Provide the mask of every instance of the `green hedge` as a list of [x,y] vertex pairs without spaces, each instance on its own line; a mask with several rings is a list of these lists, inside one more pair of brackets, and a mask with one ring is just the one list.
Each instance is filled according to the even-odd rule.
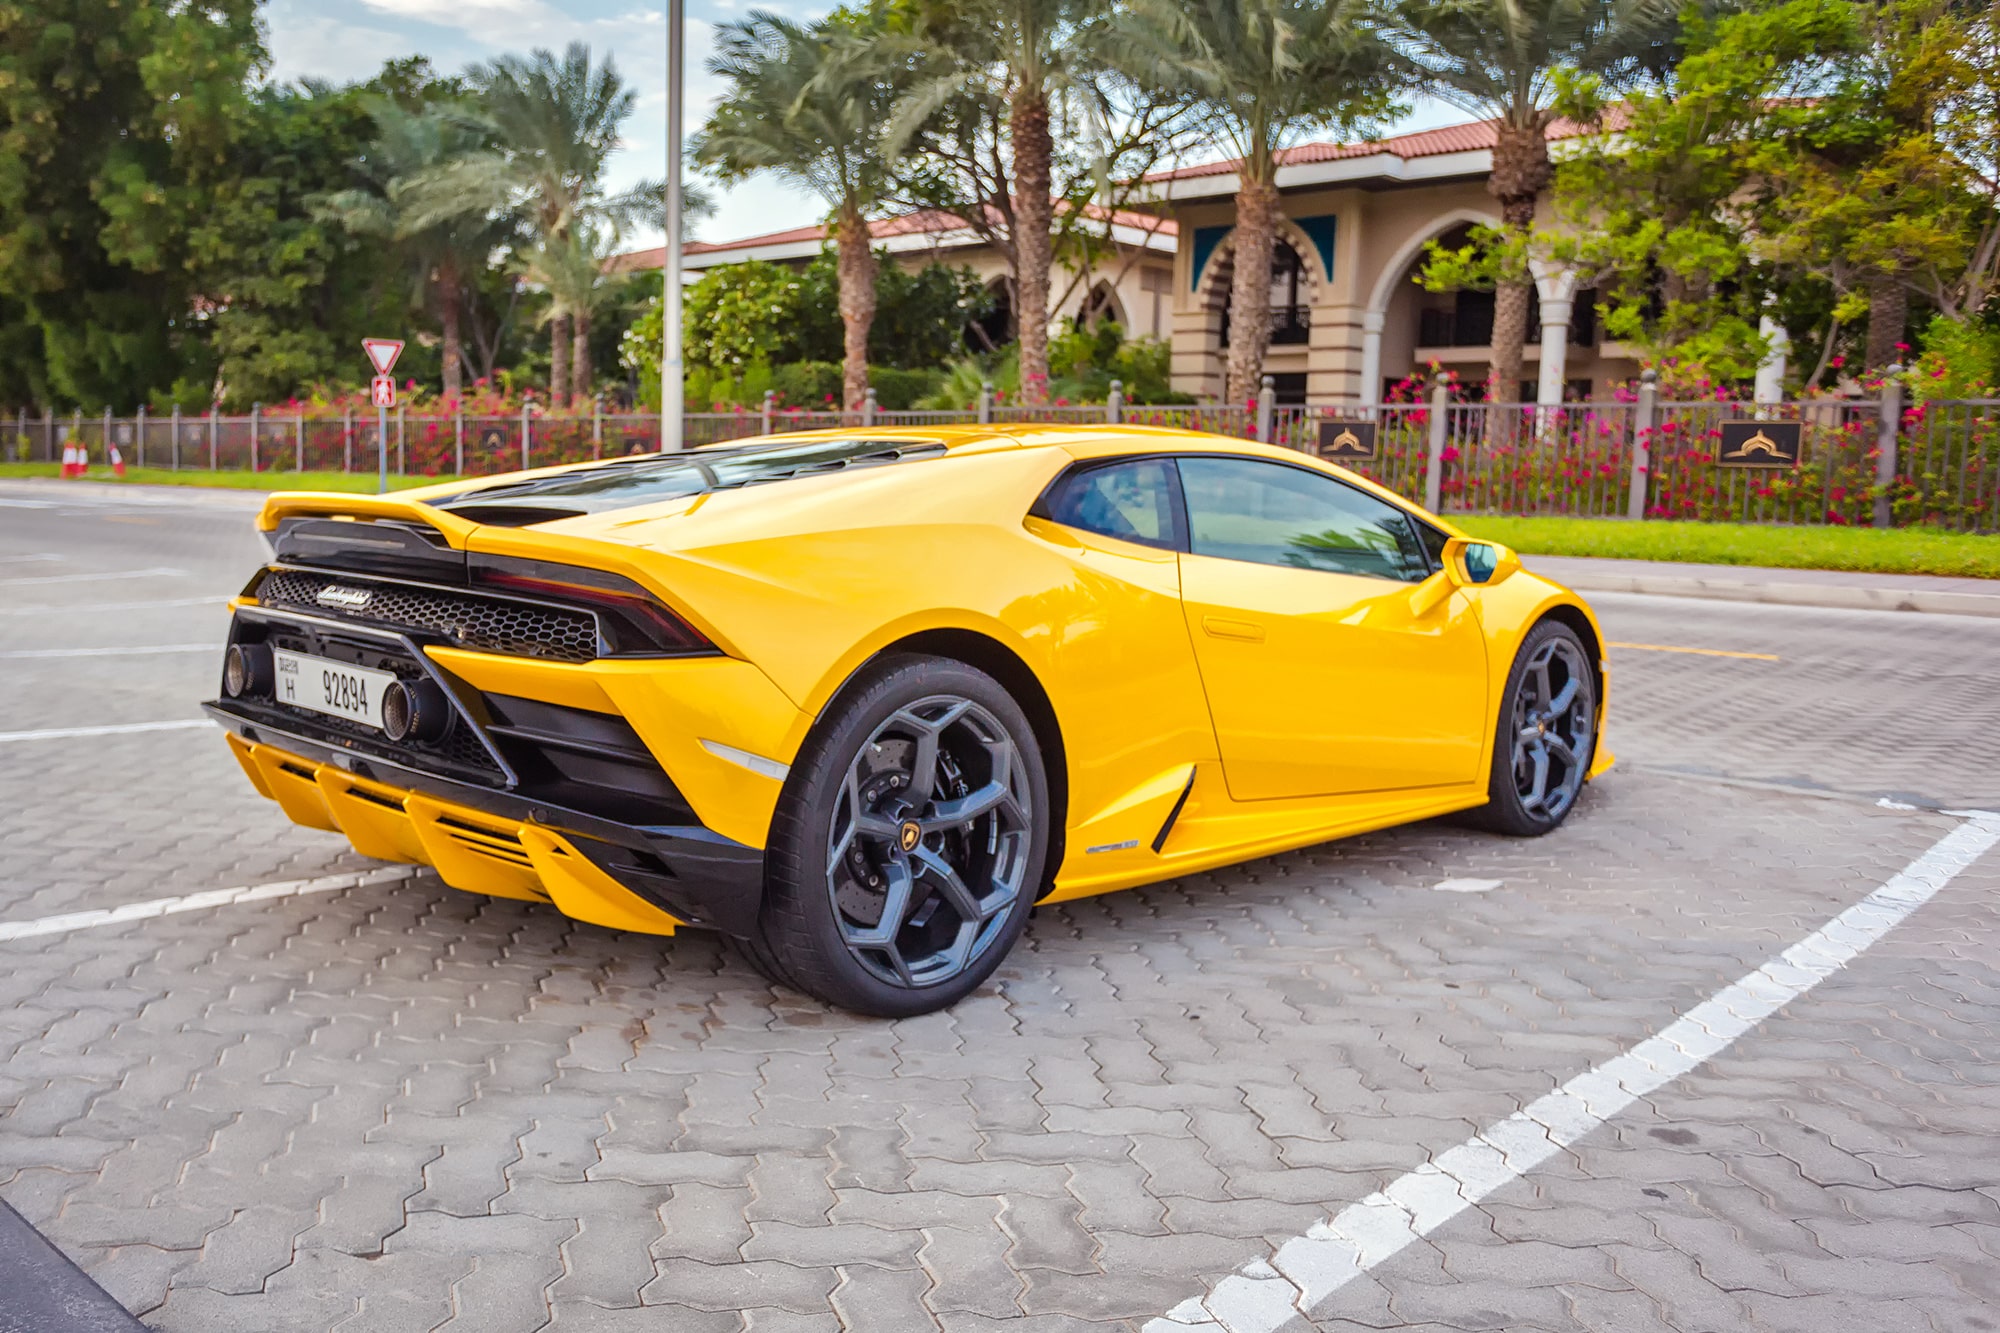
[[[718,375],[698,367],[689,372],[685,399],[690,411],[709,411],[719,404],[723,410],[761,408],[766,390],[776,393],[779,407],[824,410],[840,406],[843,373],[839,364],[825,361],[801,361],[773,367],[759,363],[747,367],[741,376]],[[945,375],[941,370],[911,370],[871,365],[868,375],[881,409],[895,411],[908,410],[938,387]]]

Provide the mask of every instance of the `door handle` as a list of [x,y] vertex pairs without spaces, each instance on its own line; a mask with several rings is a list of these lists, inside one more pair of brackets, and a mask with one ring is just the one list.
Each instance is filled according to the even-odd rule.
[[1265,629],[1256,623],[1206,615],[1202,622],[1204,630],[1211,636],[1250,642],[1263,642],[1265,638]]

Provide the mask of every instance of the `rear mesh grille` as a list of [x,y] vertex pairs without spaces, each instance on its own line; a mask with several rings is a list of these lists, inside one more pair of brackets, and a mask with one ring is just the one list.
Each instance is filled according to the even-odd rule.
[[[569,662],[586,662],[597,658],[598,630],[591,612],[529,604],[446,590],[435,590],[279,569],[269,574],[258,586],[255,595],[266,605],[295,607],[326,615],[442,635],[465,648]],[[357,612],[319,604],[320,591],[333,585],[366,589],[370,595],[367,605]]]

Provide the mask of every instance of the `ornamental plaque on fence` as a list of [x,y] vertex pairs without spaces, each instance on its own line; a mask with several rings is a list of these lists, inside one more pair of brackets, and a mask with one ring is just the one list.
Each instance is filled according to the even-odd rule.
[[1722,422],[1717,462],[1721,466],[1752,468],[1789,468],[1799,465],[1802,453],[1802,425],[1797,422],[1736,420]]
[[492,454],[497,454],[507,448],[509,443],[507,433],[504,429],[496,426],[488,426],[481,430],[477,443],[478,448]]
[[1320,457],[1336,462],[1370,460],[1376,455],[1376,423],[1335,419],[1320,421],[1318,443]]

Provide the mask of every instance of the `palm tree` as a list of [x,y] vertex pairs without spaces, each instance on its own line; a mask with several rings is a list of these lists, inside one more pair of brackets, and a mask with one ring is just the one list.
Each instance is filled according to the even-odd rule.
[[566,320],[572,329],[569,382],[574,395],[589,395],[595,377],[589,342],[595,316],[607,297],[605,261],[612,248],[603,232],[594,226],[573,227],[568,236],[543,242],[523,257],[518,268],[523,278],[543,289],[551,302],[541,318],[544,325]]
[[418,181],[487,146],[482,131],[456,106],[436,103],[411,111],[386,98],[371,98],[365,105],[376,126],[376,137],[359,167],[372,186],[342,191],[318,201],[318,210],[358,234],[387,239],[412,272],[415,303],[431,307],[439,322],[442,341],[442,388],[447,399],[461,397],[466,364],[460,320],[470,278],[481,270],[504,237],[505,225],[484,209],[437,217],[420,205]]
[[[662,187],[645,183],[613,197],[603,191],[604,168],[637,101],[610,57],[595,65],[588,45],[573,42],[560,57],[542,48],[525,57],[506,56],[467,71],[492,148],[462,157],[422,178],[414,192],[420,202],[419,217],[437,218],[473,211],[495,214],[523,210],[540,244],[562,249],[575,228],[602,222],[619,227],[662,220]],[[566,314],[551,322],[551,398],[558,405],[570,398],[572,317]]]
[[[1518,237],[1531,225],[1554,170],[1547,143],[1558,69],[1596,78],[1606,90],[1628,85],[1646,74],[1666,50],[1676,28],[1680,0],[1390,0],[1385,19],[1387,37],[1410,75],[1431,95],[1496,122],[1496,140],[1488,189],[1499,203],[1504,226]],[[1520,380],[1531,288],[1527,274],[1506,276],[1497,284],[1488,395],[1494,401],[1512,400]]]
[[847,411],[859,410],[868,390],[867,345],[876,307],[876,263],[866,214],[879,203],[889,175],[882,149],[882,131],[898,90],[892,65],[856,29],[867,19],[844,15],[805,24],[762,10],[718,28],[708,68],[725,81],[726,91],[696,139],[693,153],[725,182],[767,170],[799,184],[826,203],[837,256],[840,313],[843,326],[843,400]]
[[1280,204],[1276,182],[1277,152],[1302,129],[1332,121],[1349,122],[1387,106],[1389,53],[1371,33],[1355,22],[1354,0],[1132,0],[1113,24],[1107,45],[1130,78],[1165,92],[1177,91],[1198,104],[1240,159],[1231,298],[1233,312],[1225,387],[1226,401],[1243,403],[1257,393],[1270,340],[1270,276]]
[[1023,400],[1032,403],[1046,400],[1055,146],[1051,122],[1052,100],[1091,67],[1090,43],[1081,39],[1088,22],[1109,8],[1105,0],[920,0],[917,44],[932,52],[929,76],[914,85],[898,114],[891,142],[906,142],[917,124],[966,96],[1004,104],[1011,150],[1015,312]]

